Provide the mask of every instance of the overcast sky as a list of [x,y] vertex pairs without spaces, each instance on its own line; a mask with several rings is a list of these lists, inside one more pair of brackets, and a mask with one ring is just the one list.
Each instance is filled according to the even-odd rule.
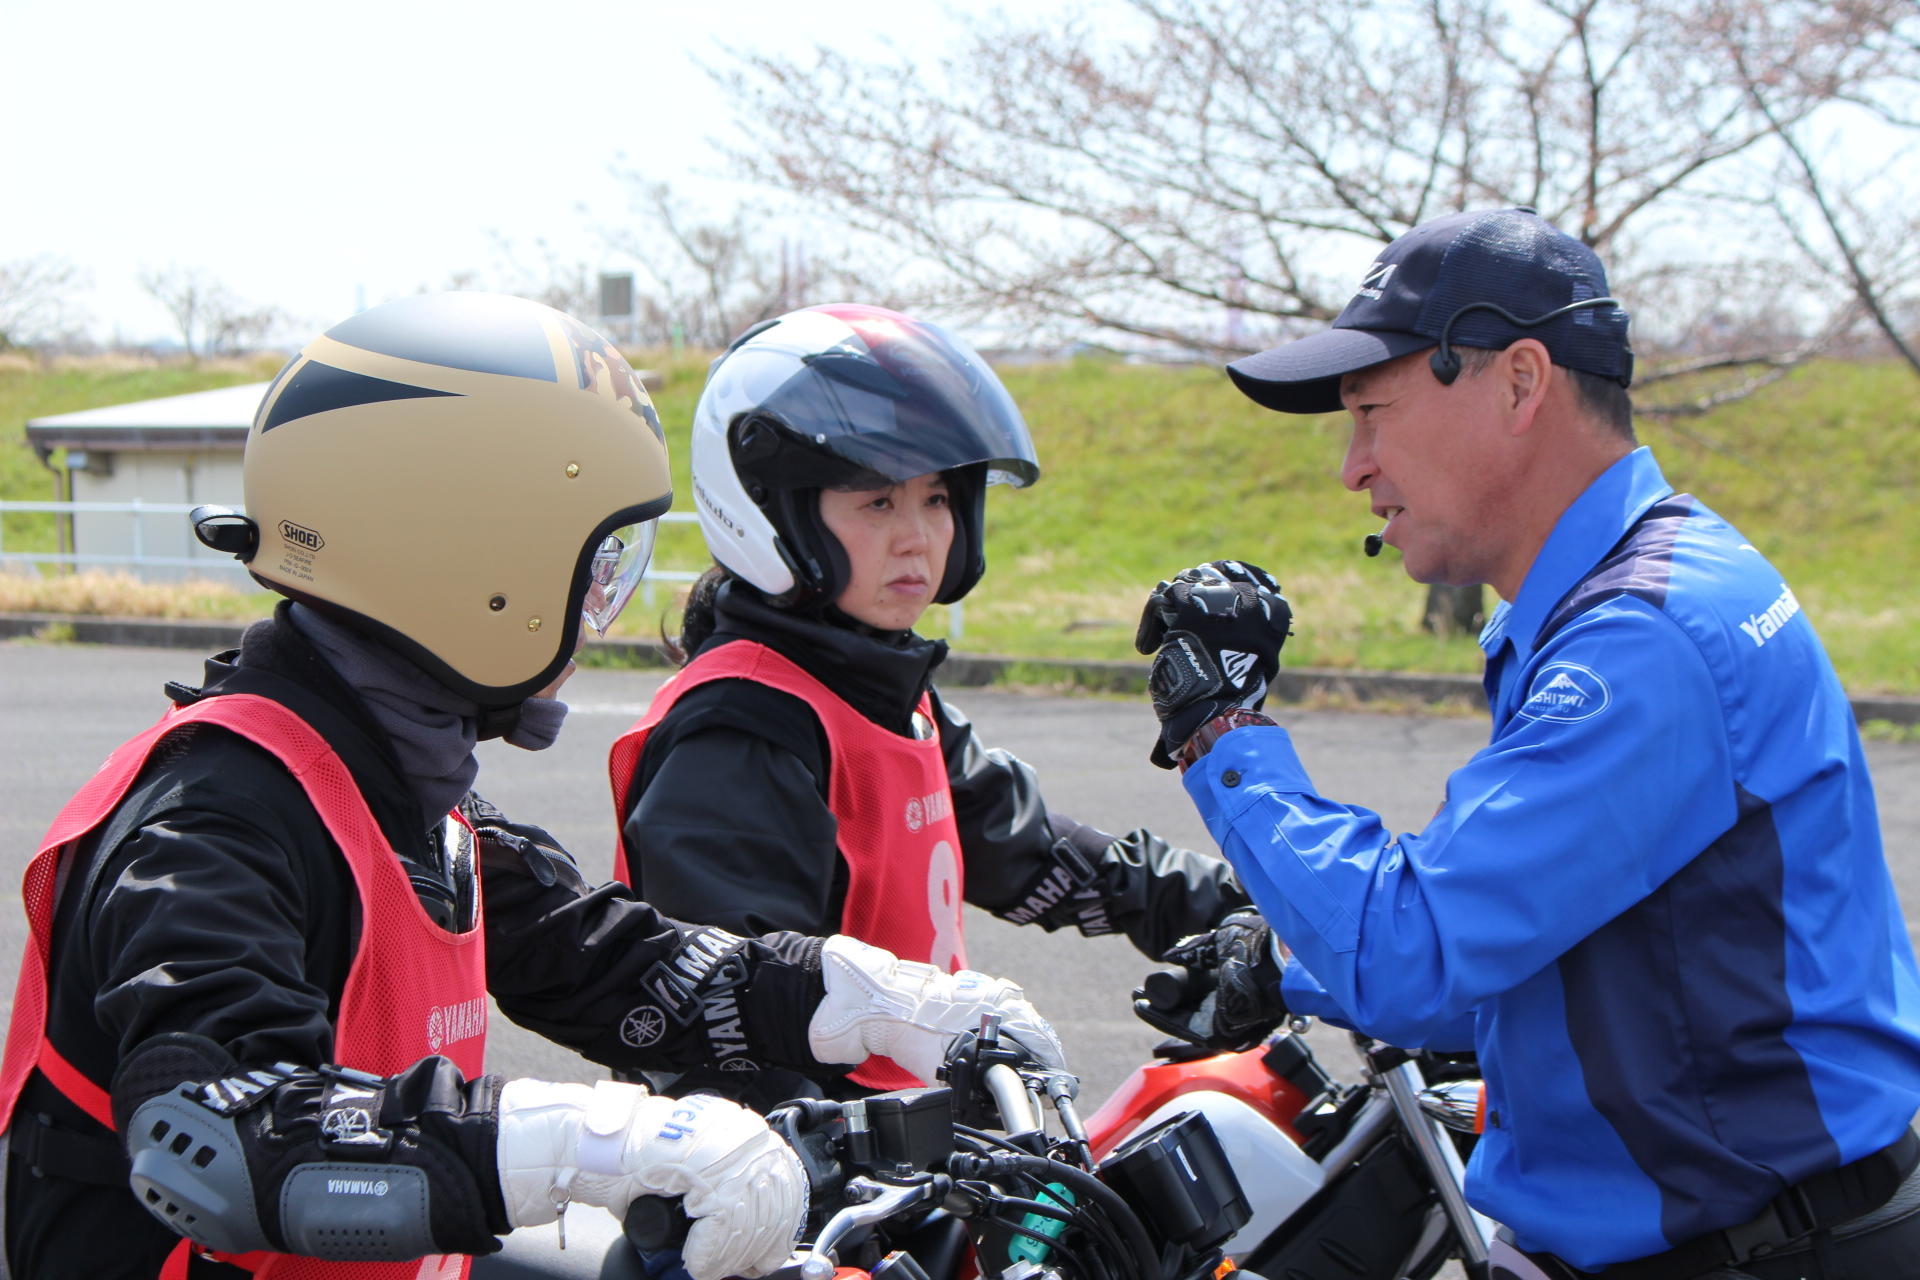
[[625,188],[610,173],[619,156],[693,194],[724,202],[728,190],[693,181],[722,170],[706,140],[728,129],[728,107],[694,60],[724,61],[724,44],[802,49],[824,42],[851,52],[878,52],[883,38],[915,51],[946,47],[958,30],[946,6],[926,0],[855,6],[776,0],[501,2],[318,0],[307,3],[0,0],[0,262],[53,253],[81,266],[93,282],[82,303],[98,338],[164,339],[172,323],[136,283],[142,268],[202,268],[237,295],[323,327],[365,303],[445,283],[459,270],[498,273],[500,238],[528,249],[543,236],[570,262],[594,261],[598,227],[616,223],[626,206]]

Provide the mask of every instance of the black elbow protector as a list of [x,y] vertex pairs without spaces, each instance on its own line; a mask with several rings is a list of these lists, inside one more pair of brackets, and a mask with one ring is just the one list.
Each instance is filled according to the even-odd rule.
[[[175,1232],[216,1251],[239,1253],[262,1249],[338,1261],[391,1261],[449,1252],[488,1252],[497,1247],[478,1203],[471,1174],[421,1144],[411,1126],[386,1114],[387,1079],[339,1067],[306,1068],[287,1063],[244,1069],[214,1043],[198,1037],[168,1035],[148,1042],[130,1055],[115,1078],[116,1109],[132,1106],[122,1125],[130,1159],[132,1191],[149,1212]],[[462,1223],[456,1239],[436,1240],[435,1218]],[[154,1092],[153,1085],[168,1075],[175,1083]]]

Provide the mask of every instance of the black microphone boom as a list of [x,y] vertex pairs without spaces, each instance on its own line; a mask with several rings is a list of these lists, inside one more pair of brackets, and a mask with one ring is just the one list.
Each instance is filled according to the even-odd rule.
[[[1520,328],[1536,327],[1573,312],[1607,306],[1619,307],[1618,301],[1610,296],[1580,300],[1528,319],[1522,319],[1498,304],[1483,301],[1468,303],[1458,308],[1442,323],[1435,350],[1429,358],[1430,367],[1436,379],[1443,385],[1453,385],[1462,370],[1462,361],[1450,344],[1451,330],[1463,316],[1478,310],[1492,311],[1513,326]],[[1633,361],[1630,349],[1626,354],[1626,369],[1615,380],[1625,387],[1631,383]]]

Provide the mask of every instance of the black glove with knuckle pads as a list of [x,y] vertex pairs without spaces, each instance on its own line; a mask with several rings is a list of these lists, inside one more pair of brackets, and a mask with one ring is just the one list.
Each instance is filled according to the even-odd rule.
[[1152,975],[1143,991],[1136,992],[1135,1011],[1145,1022],[1177,1038],[1216,1051],[1238,1051],[1258,1045],[1288,1014],[1281,989],[1282,969],[1270,927],[1256,911],[1244,910],[1227,915],[1212,931],[1186,938],[1166,952],[1164,961],[1181,967],[1184,973]]
[[1149,758],[1161,768],[1173,768],[1183,747],[1203,725],[1234,708],[1259,709],[1278,670],[1278,656],[1290,632],[1292,612],[1276,580],[1265,571],[1242,561],[1219,560],[1184,571],[1170,581],[1162,581],[1148,597],[1134,642],[1139,653],[1155,655],[1149,678],[1149,693],[1162,730]]

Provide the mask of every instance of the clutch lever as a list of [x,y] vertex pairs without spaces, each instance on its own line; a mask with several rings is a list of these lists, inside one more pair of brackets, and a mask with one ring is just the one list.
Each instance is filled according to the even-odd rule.
[[905,1184],[884,1183],[860,1175],[846,1181],[844,1193],[849,1198],[860,1197],[863,1201],[841,1209],[830,1218],[800,1262],[801,1280],[831,1280],[837,1268],[837,1249],[855,1231],[887,1220],[912,1205],[944,1197],[952,1181],[943,1175],[931,1175],[925,1179]]

